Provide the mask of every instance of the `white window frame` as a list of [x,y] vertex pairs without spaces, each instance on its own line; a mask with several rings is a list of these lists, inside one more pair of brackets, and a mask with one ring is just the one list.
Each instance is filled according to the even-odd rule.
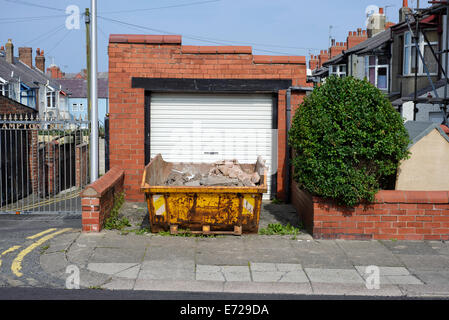
[[74,112],[78,112],[79,111],[78,107],[78,103],[72,103],[72,111]]
[[[346,64],[342,64],[338,65],[331,65],[329,71],[329,75],[335,75],[338,77],[346,77],[347,75],[347,68]],[[341,71],[341,67],[345,67],[345,71]],[[334,71],[335,70],[337,71]]]
[[[379,65],[379,57],[377,56],[366,56],[365,59],[365,78],[366,76],[368,82],[370,82],[369,71],[370,67],[375,69],[375,82],[374,86],[380,90],[387,91],[389,88],[389,82],[390,68],[389,64],[385,64]],[[387,76],[386,74],[387,79],[386,88],[379,88],[378,85],[378,72],[380,68],[386,68],[387,72]],[[375,65],[370,65],[370,57],[374,57],[376,58]]]
[[[46,107],[51,109],[56,108],[56,93],[54,89],[49,86],[47,86],[46,95]],[[48,103],[49,100],[48,99],[50,95],[50,106]]]
[[[404,46],[403,55],[404,59],[403,72],[403,76],[412,76],[416,74],[411,71],[415,63],[414,59],[412,59],[412,47],[415,47],[415,43],[413,41],[413,37],[412,32],[408,31],[404,33]],[[424,57],[425,49],[428,45],[425,40],[422,32],[420,32],[419,37],[419,49]],[[423,63],[420,57],[418,52],[415,53],[418,55],[418,75],[422,76],[427,75],[425,72]],[[440,42],[436,41],[437,42],[430,42],[431,46],[435,45],[438,46]],[[434,73],[430,73],[430,75],[438,75],[438,71]],[[407,43],[407,37],[410,37],[410,43]],[[406,54],[408,51],[408,57],[406,60]],[[428,31],[437,31],[435,30],[425,30]],[[405,71],[408,70],[408,72]],[[437,50],[438,52],[438,47]]]
[[80,112],[84,112],[84,104],[83,103],[79,103],[79,110]]

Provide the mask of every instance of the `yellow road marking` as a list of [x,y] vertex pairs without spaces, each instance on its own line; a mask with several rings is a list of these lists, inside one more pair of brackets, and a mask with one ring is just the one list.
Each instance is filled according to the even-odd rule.
[[26,239],[30,239],[30,240],[38,238],[46,234],[57,230],[56,228],[51,228],[49,229],[39,233],[32,236],[27,237]]
[[18,277],[22,277],[23,275],[20,271],[22,268],[22,262],[26,255],[27,255],[35,249],[47,241],[58,235],[69,231],[73,229],[69,228],[66,228],[48,235],[40,239],[29,246],[25,249],[20,252],[14,260],[11,266],[11,269],[14,274]]
[[21,247],[22,246],[14,246],[4,251],[1,255],[2,256],[15,251]]
[[[2,253],[1,253],[0,257],[12,252],[13,252],[20,248],[22,246],[14,246],[6,250]],[[2,261],[0,258],[0,268],[2,264]]]

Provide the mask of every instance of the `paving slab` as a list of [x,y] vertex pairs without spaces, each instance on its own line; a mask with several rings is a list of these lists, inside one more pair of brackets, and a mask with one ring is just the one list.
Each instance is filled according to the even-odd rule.
[[300,259],[299,255],[293,252],[291,248],[271,249],[260,248],[258,249],[250,249],[252,250],[247,249],[245,252],[245,256],[247,259],[249,261],[261,263],[275,263],[296,264],[300,264]]
[[229,293],[241,293],[264,294],[281,294],[304,295],[309,295],[313,293],[310,283],[273,283],[251,282],[225,282],[224,285],[224,292]]
[[189,247],[184,248],[182,247],[171,247],[149,246],[146,251],[144,261],[151,260],[165,260],[188,259],[194,259],[195,255],[195,248]]
[[89,263],[87,267],[88,270],[100,273],[111,275],[117,274],[137,266],[140,268],[140,264],[132,263]]
[[422,270],[449,270],[449,257],[444,256],[440,255],[428,255],[406,254],[397,254],[398,258],[402,261],[407,269]]
[[113,278],[112,280],[101,286],[101,288],[111,290],[133,290],[135,282],[135,280],[126,279],[118,278]]
[[394,254],[409,255],[436,255],[439,253],[433,249],[429,243],[424,241],[379,241]]
[[193,260],[189,260],[165,261],[158,260],[156,261],[146,261],[142,263],[140,273],[139,271],[138,279],[153,280],[195,280],[195,264]]
[[400,297],[404,295],[399,286],[395,285],[389,285],[381,286],[380,289],[375,289],[373,290],[367,289],[365,285],[355,284],[341,284],[319,283],[312,283],[313,294],[320,295],[352,296],[368,296],[391,297]]
[[226,281],[229,282],[243,281],[250,282],[251,280],[251,276],[248,264],[247,266],[222,266],[221,269]]
[[349,241],[337,240],[336,242],[339,247],[345,252],[345,254],[352,264],[357,265],[375,265],[382,266],[399,267],[403,266],[402,261],[395,256],[389,249],[377,241]]
[[217,250],[210,249],[206,250],[197,250],[195,257],[197,264],[204,265],[216,265],[220,266],[224,265],[247,266],[249,261],[249,258],[246,252],[242,250],[237,251],[235,250]]
[[161,291],[165,292],[169,291],[176,292],[217,292],[219,293],[223,291],[224,282],[204,281],[192,281],[180,280],[176,281],[172,280],[163,281],[159,280],[141,279],[137,279],[134,286],[134,290],[142,290]]
[[216,281],[225,282],[226,280],[225,275],[224,275],[220,266],[201,265],[197,265],[196,270],[195,279],[199,281]]
[[141,247],[123,249],[121,248],[105,248],[97,247],[90,258],[90,262],[109,263],[109,262],[120,263],[140,263],[143,259],[145,255],[145,248]]
[[[383,276],[406,276],[410,275],[410,274],[409,270],[403,267],[389,267],[379,266],[375,265],[379,268],[380,275]],[[363,276],[367,275],[366,270],[366,269],[371,266],[366,265],[364,266],[355,266],[356,270],[360,273],[359,274]]]
[[363,279],[355,269],[325,269],[309,268],[305,268],[305,272],[312,283],[323,283],[346,284],[364,284],[365,282]]
[[277,282],[300,283],[308,283],[309,281],[307,277],[300,264],[287,264],[265,263],[251,263],[250,267],[252,278],[254,282]]
[[51,274],[57,271],[61,270],[65,270],[68,265],[70,264],[67,260],[65,256],[65,253],[57,252],[56,253],[42,254],[40,257],[40,264],[43,269],[48,273]]

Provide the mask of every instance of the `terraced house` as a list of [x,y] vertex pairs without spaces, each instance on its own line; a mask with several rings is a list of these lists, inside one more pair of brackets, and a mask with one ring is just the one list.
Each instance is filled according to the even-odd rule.
[[407,0],[403,0],[403,4],[399,11],[399,19],[397,24],[388,22],[383,9],[369,17],[367,31],[358,30],[357,35],[367,37],[354,46],[349,41],[355,33],[350,32],[347,42],[342,45],[333,41],[330,49],[322,52],[320,56],[312,56],[309,65],[313,75],[308,80],[317,83],[324,81],[329,75],[335,75],[340,77],[349,76],[367,80],[379,89],[385,93],[395,107],[407,121],[429,121],[441,124],[444,120],[442,109],[443,105],[428,100],[434,98],[440,98],[444,96],[445,86],[444,76],[446,67],[443,63],[445,59],[446,19],[446,4],[434,4],[429,7],[414,12],[409,8]]
[[33,67],[32,48],[26,47],[19,48],[19,57],[14,56],[14,46],[10,38],[5,46],[0,48],[0,94],[10,99],[18,102],[39,112],[39,116],[43,119],[50,119],[54,118],[65,119],[70,119],[68,108],[68,96],[69,92],[64,91],[58,83],[45,74],[45,59],[44,52],[39,49],[36,50],[35,64]]

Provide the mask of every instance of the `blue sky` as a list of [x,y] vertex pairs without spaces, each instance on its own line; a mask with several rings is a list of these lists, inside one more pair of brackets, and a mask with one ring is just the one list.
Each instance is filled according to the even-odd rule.
[[[387,9],[387,15],[390,21],[397,22],[399,9],[403,0],[219,0],[207,2],[202,0],[98,0],[98,15],[105,18],[98,18],[99,60],[99,71],[107,71],[108,65],[107,47],[109,34],[121,33],[144,34],[164,34],[161,32],[184,35],[182,44],[191,45],[252,45],[254,54],[293,55],[308,55],[327,48],[329,41],[329,26],[333,25],[332,34],[337,42],[344,42],[349,32],[365,26],[365,10],[370,5],[381,7],[388,5],[395,5]],[[36,48],[43,49],[49,66],[53,61],[65,72],[78,72],[85,67],[85,30],[83,17],[80,30],[67,30],[65,26],[66,17],[65,10],[69,5],[77,5],[83,13],[85,8],[90,7],[90,0],[0,0],[0,42],[3,46],[11,37],[16,48],[23,46],[33,47],[33,56]],[[148,28],[142,29],[104,19],[112,19]],[[198,41],[207,38],[210,42]]]

